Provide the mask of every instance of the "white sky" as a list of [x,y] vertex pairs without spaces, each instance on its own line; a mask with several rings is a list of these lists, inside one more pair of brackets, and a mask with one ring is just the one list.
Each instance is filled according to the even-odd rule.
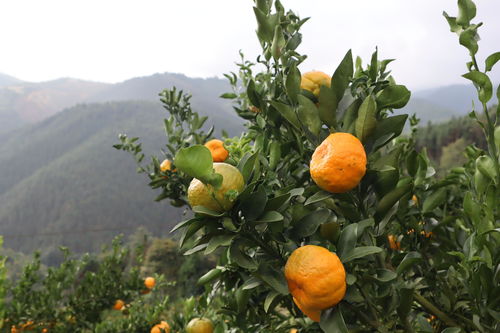
[[[71,77],[104,82],[119,82],[133,77],[165,72],[183,73],[192,77],[214,77],[236,69],[234,62],[238,60],[238,50],[242,49],[251,61],[260,49],[255,34],[256,25],[251,0],[142,0],[1,0],[0,5],[0,72],[28,81],[43,81],[64,77]],[[381,57],[398,59],[391,66],[396,80],[414,90],[467,81],[459,76],[465,72],[466,49],[458,45],[458,37],[450,32],[442,13],[443,9],[453,16],[457,13],[456,0],[282,0],[283,5],[301,16],[311,18],[303,27],[303,43],[298,50],[310,56],[301,67],[302,72],[314,69],[332,73],[349,47],[366,62],[377,45]],[[500,50],[500,0],[475,0],[479,7],[477,21],[482,21],[479,61],[484,64],[485,55]],[[500,78],[498,65],[495,78]]]

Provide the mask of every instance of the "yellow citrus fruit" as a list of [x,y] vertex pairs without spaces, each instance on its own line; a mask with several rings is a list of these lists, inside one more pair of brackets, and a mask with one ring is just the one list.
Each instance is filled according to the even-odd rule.
[[393,235],[388,235],[388,237],[389,247],[393,250],[401,250],[400,242],[397,241],[395,236]]
[[295,328],[291,328],[293,329],[290,329],[289,333],[296,333],[299,331]]
[[187,324],[186,329],[187,333],[212,333],[213,331],[213,325],[211,320],[206,318],[194,318]]
[[210,150],[214,162],[223,162],[228,158],[229,152],[225,149],[223,145],[223,141],[217,139],[213,139],[205,143],[205,148],[206,147]]
[[337,304],[343,299],[346,291],[346,275],[344,267],[338,256],[327,249],[323,247],[312,245],[305,245],[292,252],[285,266],[285,275],[289,290],[293,297],[295,303],[303,313],[313,320],[319,323],[321,311]]
[[338,132],[331,134],[315,149],[310,162],[310,174],[315,183],[323,190],[334,193],[343,193],[348,191],[357,186],[365,174],[367,161],[366,154],[363,146],[359,139],[351,134]]
[[150,289],[154,288],[155,284],[155,278],[151,277],[147,277],[144,282],[144,283],[146,287],[146,288]]
[[223,212],[231,209],[235,202],[224,196],[229,190],[237,190],[240,194],[244,187],[244,180],[242,175],[236,167],[226,163],[214,163],[213,167],[215,171],[223,176],[222,186],[216,190],[211,185],[206,185],[196,178],[192,180],[188,189],[188,201],[191,207],[198,206],[203,206],[211,210],[218,212]]
[[115,305],[114,303],[113,309],[118,310],[122,310],[122,308],[123,308],[125,304],[123,300],[118,299],[117,301],[116,299]]
[[164,172],[168,170],[171,170],[171,161],[169,159],[165,159],[165,161],[164,159],[160,165],[160,169],[163,173]]
[[301,81],[300,88],[312,92],[315,96],[319,96],[320,91],[320,87],[323,85],[329,87],[331,86],[331,77],[325,73],[320,71],[310,71],[302,75]]
[[165,321],[161,321],[160,324],[156,324],[150,331],[150,333],[170,333],[170,325]]

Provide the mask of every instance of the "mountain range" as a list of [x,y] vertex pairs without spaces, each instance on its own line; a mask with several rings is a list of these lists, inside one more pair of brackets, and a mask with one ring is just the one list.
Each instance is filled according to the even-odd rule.
[[[5,246],[27,253],[37,249],[42,250],[46,261],[57,255],[56,245],[65,245],[78,252],[97,250],[103,244],[109,243],[112,237],[119,233],[131,234],[138,226],[144,226],[154,234],[165,236],[174,224],[182,218],[182,211],[172,207],[166,202],[153,202],[157,193],[147,186],[147,178],[135,173],[136,166],[131,155],[112,149],[120,132],[140,137],[147,155],[159,155],[166,142],[162,121],[167,115],[159,102],[158,93],[164,89],[175,86],[193,95],[192,102],[193,109],[203,115],[207,115],[218,130],[225,129],[231,135],[238,135],[243,128],[243,121],[234,114],[230,102],[217,97],[231,88],[224,79],[213,78],[205,79],[189,78],[181,74],[166,73],[137,78],[114,84],[91,82],[67,78],[41,83],[24,82],[6,75],[0,75],[0,234],[4,234]],[[417,114],[423,123],[441,121],[465,114],[469,110],[474,93],[472,86],[450,86],[416,92],[404,111]]]

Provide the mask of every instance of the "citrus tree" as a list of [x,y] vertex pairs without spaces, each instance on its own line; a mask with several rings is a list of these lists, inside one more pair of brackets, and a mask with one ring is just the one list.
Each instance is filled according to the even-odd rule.
[[[131,152],[140,164],[139,170],[149,177],[151,186],[163,190],[158,200],[168,199],[176,206],[188,206],[193,213],[172,230],[180,232],[180,248],[187,255],[199,252],[219,254],[218,266],[205,274],[197,281],[224,302],[207,305],[216,307],[220,316],[215,328],[217,332],[255,331],[346,332],[488,332],[500,329],[499,246],[499,203],[500,191],[498,107],[496,113],[488,105],[494,89],[487,74],[500,58],[500,52],[488,56],[482,72],[476,57],[479,24],[472,23],[477,9],[471,0],[459,0],[457,17],[445,16],[452,30],[470,53],[469,72],[463,76],[472,81],[478,90],[484,117],[472,113],[484,130],[488,146],[487,152],[471,145],[466,150],[468,162],[462,167],[449,170],[444,178],[437,178],[426,152],[415,150],[418,119],[393,112],[405,106],[412,94],[391,76],[388,66],[394,59],[380,60],[376,49],[366,65],[348,51],[332,75],[321,72],[301,73],[301,65],[306,57],[297,51],[303,37],[299,29],[308,19],[301,19],[292,11],[286,11],[279,0],[256,0],[254,10],[262,53],[253,63],[242,57],[236,73],[225,74],[234,89],[220,97],[233,100],[235,113],[247,120],[245,132],[238,138],[213,138],[214,129],[204,130],[205,118],[200,117],[190,108],[189,95],[175,89],[162,91],[161,99],[169,115],[164,123],[167,136],[165,155],[144,166],[144,156],[138,139],[121,135],[116,148]],[[409,121],[411,133],[401,134]]]

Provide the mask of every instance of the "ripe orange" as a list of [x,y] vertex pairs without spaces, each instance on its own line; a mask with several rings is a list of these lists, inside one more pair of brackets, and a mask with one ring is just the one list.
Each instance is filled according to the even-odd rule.
[[170,333],[170,325],[165,321],[161,321],[160,324],[156,324],[150,331],[150,333]]
[[125,302],[123,300],[119,299],[117,301],[116,299],[115,305],[114,303],[113,309],[118,310],[122,310],[125,305]]
[[189,333],[212,333],[213,331],[213,325],[211,320],[206,318],[193,318],[188,324],[186,327],[186,332]]
[[146,287],[146,288],[150,289],[154,288],[155,284],[155,278],[151,277],[147,277],[144,282],[144,283]]
[[212,155],[214,163],[215,162],[223,162],[228,158],[229,152],[225,149],[223,145],[223,141],[217,139],[213,139],[205,143],[205,147],[207,147],[210,151]]
[[295,303],[303,313],[316,322],[320,321],[321,311],[337,304],[343,299],[346,291],[346,275],[344,267],[338,256],[327,249],[323,247],[312,245],[305,245],[292,252],[285,266],[285,275],[289,289]]
[[312,156],[310,163],[310,174],[315,183],[323,190],[334,193],[343,193],[348,191],[357,186],[365,174],[367,161],[366,154],[363,145],[353,134],[339,132],[331,134],[317,147]]
[[329,87],[331,86],[331,80],[330,76],[323,72],[319,71],[310,71],[302,75],[301,81],[300,88],[310,91],[318,98],[320,91],[320,87],[323,85]]
[[401,250],[400,242],[397,241],[395,236],[393,235],[388,235],[389,247],[393,250]]
[[192,180],[188,189],[188,201],[191,207],[198,206],[203,206],[211,210],[218,212],[223,212],[231,209],[234,204],[235,203],[225,196],[226,193],[231,190],[237,190],[240,194],[244,187],[244,180],[242,175],[236,167],[226,163],[214,163],[213,167],[215,171],[223,176],[222,186],[216,191],[211,185],[207,186],[197,179]]
[[171,170],[171,161],[169,159],[165,159],[165,161],[164,159],[160,165],[160,169],[163,173],[164,172],[168,170]]

